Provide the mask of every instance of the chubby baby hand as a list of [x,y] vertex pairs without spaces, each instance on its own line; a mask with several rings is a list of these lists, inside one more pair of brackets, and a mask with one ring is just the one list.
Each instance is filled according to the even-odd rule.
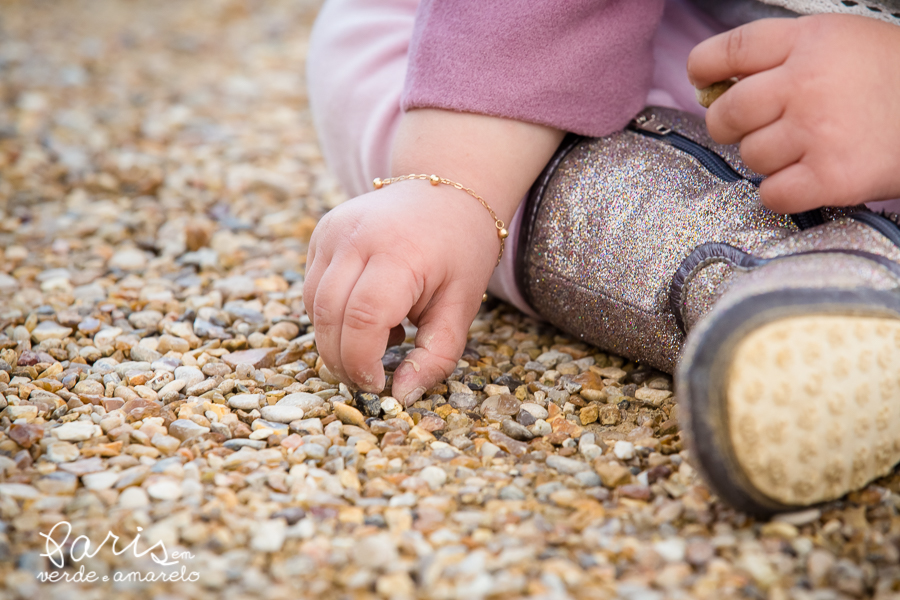
[[433,186],[424,181],[402,181],[342,204],[324,216],[311,238],[303,298],[315,329],[318,350],[325,364],[340,380],[370,392],[380,392],[386,384],[381,360],[392,333],[406,316],[417,326],[416,347],[394,374],[392,394],[410,405],[430,386],[452,373],[465,346],[468,328],[476,315],[500,249],[494,224],[473,198],[446,185]]
[[690,80],[698,89],[735,77],[740,80],[710,107],[706,119],[711,136],[719,143],[740,143],[742,158],[751,169],[769,176],[760,187],[762,202],[777,212],[794,213],[825,206],[845,206],[900,196],[900,27],[868,18],[845,15],[819,15],[790,19],[770,19],[758,21],[706,40],[694,49],[687,64]]

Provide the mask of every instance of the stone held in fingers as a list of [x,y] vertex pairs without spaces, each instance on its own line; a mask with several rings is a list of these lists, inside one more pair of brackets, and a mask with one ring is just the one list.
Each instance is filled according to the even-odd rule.
[[739,81],[736,77],[730,79],[714,83],[707,87],[695,90],[695,94],[698,102],[705,108],[711,107],[713,103],[734,85]]

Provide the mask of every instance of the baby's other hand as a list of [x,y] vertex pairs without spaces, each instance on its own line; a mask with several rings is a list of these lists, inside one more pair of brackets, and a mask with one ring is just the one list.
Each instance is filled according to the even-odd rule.
[[493,221],[471,196],[445,185],[433,186],[421,180],[398,182],[338,206],[322,218],[311,239],[303,299],[315,328],[318,351],[328,369],[341,380],[370,392],[381,392],[386,382],[381,360],[393,329],[407,316],[418,328],[415,348],[394,375],[392,393],[401,401],[412,403],[424,390],[452,373],[464,348],[469,327],[476,314],[498,256],[499,242]]
[[741,80],[717,100],[707,112],[707,123],[711,136],[719,143],[741,143],[741,154],[748,167],[768,176],[760,188],[763,203],[777,212],[794,213],[824,206],[846,206],[871,201],[900,197],[900,27],[868,18],[845,15],[819,15],[792,19],[771,19],[758,21],[704,41],[693,50],[688,63],[689,78],[698,89],[736,76]]

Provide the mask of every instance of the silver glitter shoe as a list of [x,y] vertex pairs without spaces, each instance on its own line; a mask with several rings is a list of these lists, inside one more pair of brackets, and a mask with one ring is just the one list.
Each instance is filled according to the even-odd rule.
[[759,205],[758,179],[740,160],[735,147],[718,146],[709,139],[701,119],[666,109],[648,109],[626,131],[601,139],[569,138],[536,185],[529,199],[517,257],[519,286],[536,311],[558,326],[597,346],[672,372],[683,353],[676,375],[683,425],[698,466],[717,493],[736,508],[759,514],[790,510],[841,496],[888,472],[900,459],[900,312],[900,229],[891,220],[862,209],[829,209],[792,216],[777,215]]

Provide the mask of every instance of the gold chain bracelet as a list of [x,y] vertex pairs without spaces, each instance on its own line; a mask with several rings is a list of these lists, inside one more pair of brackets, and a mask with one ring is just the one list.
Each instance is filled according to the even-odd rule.
[[392,183],[407,180],[426,180],[430,182],[432,186],[436,186],[440,184],[448,185],[456,189],[463,191],[473,197],[487,210],[494,221],[500,243],[500,250],[497,262],[498,266],[503,255],[505,244],[505,240],[509,234],[504,223],[487,203],[484,199],[471,189],[450,180],[433,175],[415,174],[407,175],[384,179],[377,178],[373,180],[374,188],[377,190]]

